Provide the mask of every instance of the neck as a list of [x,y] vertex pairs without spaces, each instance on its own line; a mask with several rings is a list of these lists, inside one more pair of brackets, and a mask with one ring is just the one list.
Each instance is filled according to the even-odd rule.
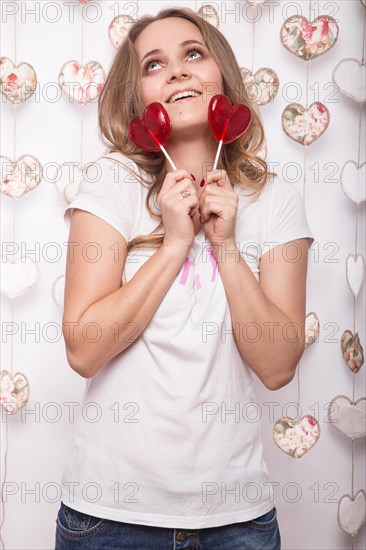
[[[196,179],[194,183],[198,188],[202,179],[205,178],[207,172],[212,169],[218,146],[217,142],[211,137],[203,140],[201,135],[195,139],[191,137],[189,140],[176,142],[172,141],[167,145],[166,150],[176,166],[177,170],[183,169],[194,175]],[[174,170],[166,158],[166,168],[168,172]]]

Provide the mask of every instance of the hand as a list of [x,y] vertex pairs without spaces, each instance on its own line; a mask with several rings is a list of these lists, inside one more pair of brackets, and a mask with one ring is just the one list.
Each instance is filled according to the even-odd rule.
[[[184,170],[170,171],[166,175],[157,198],[157,203],[161,211],[162,219],[165,231],[164,240],[164,244],[184,255],[192,246],[195,237],[194,230],[194,226],[191,218],[198,209],[198,195],[190,174]],[[189,197],[183,198],[181,192],[188,189],[191,193]]]
[[199,198],[199,204],[201,216],[206,234],[212,245],[219,246],[224,243],[230,243],[235,242],[235,230],[236,220],[239,198],[237,194],[234,190],[227,174],[224,170],[216,170],[208,172],[205,178],[205,184]]

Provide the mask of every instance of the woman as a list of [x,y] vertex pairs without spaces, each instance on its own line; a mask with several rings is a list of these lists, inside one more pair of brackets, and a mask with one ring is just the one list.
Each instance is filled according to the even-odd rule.
[[[264,143],[263,129],[255,104],[251,126],[241,138],[223,147],[218,170],[211,170],[217,147],[206,119],[211,96],[222,92],[234,103],[249,103],[235,56],[223,35],[191,10],[171,8],[136,21],[117,53],[99,101],[99,126],[110,153],[99,159],[81,185],[79,192],[64,214],[70,228],[69,243],[73,243],[67,263],[63,325],[68,363],[87,383],[71,454],[63,475],[61,506],[57,518],[56,549],[99,548],[130,550],[207,549],[221,550],[254,549],[279,550],[280,538],[273,492],[261,451],[260,415],[251,385],[254,374],[272,391],[290,383],[304,348],[305,302],[307,252],[313,238],[306,219],[302,197],[292,185],[272,177],[261,155]],[[161,102],[168,113],[173,127],[167,148],[178,169],[172,171],[163,154],[141,151],[128,139],[128,123],[153,101]],[[180,91],[196,92],[182,99]]]

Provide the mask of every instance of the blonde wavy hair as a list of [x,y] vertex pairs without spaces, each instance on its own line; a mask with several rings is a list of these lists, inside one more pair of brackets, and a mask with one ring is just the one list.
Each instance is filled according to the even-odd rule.
[[161,214],[150,207],[151,196],[155,203],[167,172],[165,166],[165,155],[161,152],[146,152],[135,146],[128,136],[128,124],[134,118],[143,114],[144,106],[140,93],[140,73],[139,58],[134,43],[141,32],[152,22],[171,17],[178,17],[188,20],[198,27],[204,39],[206,45],[221,71],[223,82],[223,93],[230,99],[232,104],[241,103],[249,105],[252,110],[252,122],[244,135],[231,143],[223,145],[217,168],[227,171],[231,181],[240,187],[253,189],[254,194],[259,193],[270,177],[277,174],[269,172],[267,164],[260,155],[265,149],[265,136],[257,105],[251,101],[245,89],[240,68],[231,47],[222,33],[191,9],[173,7],[160,10],[155,16],[145,15],[139,18],[130,28],[126,37],[117,51],[98,101],[99,136],[110,152],[120,152],[130,159],[143,171],[149,175],[149,182],[142,181],[140,174],[133,173],[141,183],[148,187],[146,206],[151,215],[159,221],[158,226],[148,235],[139,235],[127,243],[127,255],[133,247],[150,248],[159,248],[163,241],[164,233],[156,234],[163,226]]

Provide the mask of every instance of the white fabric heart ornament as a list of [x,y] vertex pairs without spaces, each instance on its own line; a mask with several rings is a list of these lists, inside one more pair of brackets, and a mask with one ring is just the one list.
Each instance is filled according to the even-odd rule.
[[1,293],[12,299],[16,298],[20,296],[35,287],[38,283],[40,279],[40,272],[37,264],[29,257],[22,257],[12,262],[3,256],[0,256],[1,268]]
[[57,306],[63,306],[64,301],[65,281],[65,275],[60,275],[55,281],[52,287],[52,297],[54,301]]
[[60,195],[63,197],[65,203],[70,204],[77,194],[81,182],[83,178],[83,172],[78,166],[67,164],[63,164],[61,167],[61,175],[55,183],[55,186]]
[[317,315],[315,312],[311,312],[306,316],[305,325],[305,345],[304,350],[318,340],[319,332],[319,320]]
[[358,205],[362,204],[366,199],[366,163],[361,164],[359,168],[355,161],[347,161],[343,167],[340,176],[340,180],[341,188],[346,196]]
[[359,399],[355,402],[353,402],[347,397],[343,395],[340,395],[331,400],[328,407],[328,418],[332,426],[351,439],[359,438],[365,436],[366,432],[366,398],[364,397]]
[[360,63],[356,58],[347,58],[340,61],[334,69],[332,75],[333,82],[337,85],[341,93],[350,97],[358,102],[366,102],[366,65]]
[[338,504],[338,522],[341,529],[354,538],[358,533],[366,518],[366,494],[364,490],[359,490],[353,499],[350,495],[343,495]]
[[365,267],[365,263],[363,255],[359,254],[356,256],[352,254],[348,254],[346,261],[346,276],[349,287],[355,298],[356,298],[362,286],[364,278]]
[[1,156],[0,159],[1,181],[1,192],[6,195],[14,199],[18,199],[38,186],[42,179],[42,166],[38,159],[31,155],[23,155],[14,162],[9,157]]

